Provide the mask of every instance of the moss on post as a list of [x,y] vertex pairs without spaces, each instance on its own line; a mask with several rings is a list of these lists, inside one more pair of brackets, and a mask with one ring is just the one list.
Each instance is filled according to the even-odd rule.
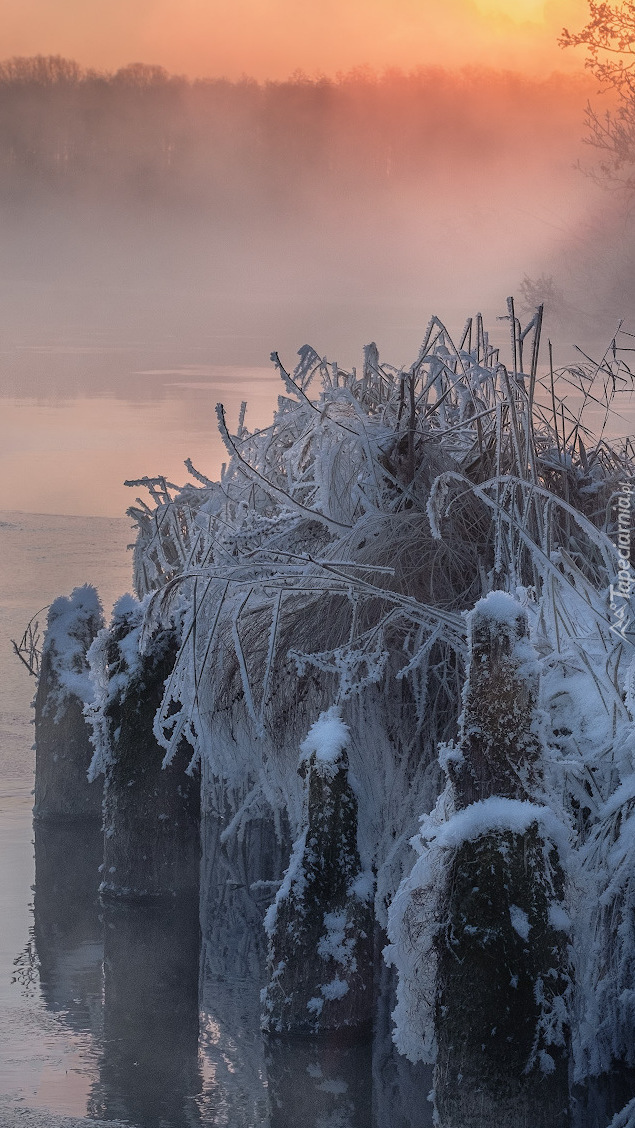
[[265,920],[269,935],[268,984],[264,992],[263,1029],[272,1032],[312,1032],[362,1026],[370,1022],[373,1005],[373,939],[372,884],[362,871],[357,844],[357,801],[349,779],[346,749],[348,731],[335,707],[319,717],[302,746],[304,757],[300,767],[307,779],[307,826],[296,842],[285,880]]
[[102,790],[98,783],[88,783],[88,771],[93,752],[88,727],[83,714],[84,706],[92,697],[86,653],[104,622],[96,589],[88,585],[73,590],[70,598],[60,597],[50,606],[35,700],[35,730],[36,764],[34,818],[51,823],[101,819]]

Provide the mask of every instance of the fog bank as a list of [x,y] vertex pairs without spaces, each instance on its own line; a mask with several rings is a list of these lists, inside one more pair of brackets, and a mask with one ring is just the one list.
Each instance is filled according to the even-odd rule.
[[220,364],[266,364],[272,347],[291,357],[305,340],[345,364],[356,363],[361,345],[375,338],[387,360],[409,362],[432,310],[457,330],[467,314],[481,308],[490,321],[504,311],[505,295],[518,291],[523,278],[554,272],[563,251],[588,242],[589,218],[607,207],[605,194],[574,167],[581,154],[586,79],[552,75],[539,80],[484,69],[453,72],[431,67],[411,73],[356,71],[337,80],[270,82],[190,81],[138,64],[111,74],[89,73],[67,59],[13,60],[0,66],[0,326],[5,342],[32,345],[83,339],[202,349],[204,361]]

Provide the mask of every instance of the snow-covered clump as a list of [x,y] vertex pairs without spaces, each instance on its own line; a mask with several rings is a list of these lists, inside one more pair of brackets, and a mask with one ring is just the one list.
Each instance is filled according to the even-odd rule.
[[69,597],[59,596],[49,607],[46,633],[43,646],[42,661],[49,664],[51,682],[44,707],[44,713],[53,712],[56,718],[60,717],[65,704],[71,696],[86,704],[93,700],[93,688],[88,669],[87,652],[97,632],[103,624],[103,612],[97,590],[89,584],[74,589]]
[[[375,873],[375,920],[384,927],[391,902],[413,867],[410,846],[421,813],[431,811],[449,773],[457,822],[447,817],[447,835],[459,834],[459,810],[498,798],[515,804],[532,806],[535,820],[487,829],[451,846],[440,831],[429,847],[441,866],[476,842],[493,853],[494,868],[530,836],[546,930],[560,954],[567,909],[556,888],[562,864],[543,809],[566,812],[573,824],[576,883],[567,890],[578,922],[576,891],[584,885],[603,890],[599,854],[581,853],[611,797],[635,766],[627,737],[631,640],[612,633],[610,592],[616,576],[614,499],[635,470],[631,450],[590,438],[584,426],[594,380],[601,368],[607,410],[628,372],[620,336],[602,362],[543,375],[539,360],[541,308],[523,329],[509,301],[510,363],[506,366],[477,315],[455,342],[439,319],[432,317],[414,363],[402,370],[381,361],[375,344],[366,348],[361,369],[347,372],[304,345],[293,374],[272,354],[284,387],[270,427],[249,430],[244,406],[233,434],[221,406],[217,417],[229,458],[217,483],[187,464],[194,481],[179,491],[161,478],[146,481],[154,506],[131,508],[139,530],[135,559],[135,584],[153,629],[168,622],[179,599],[185,610],[179,650],[154,725],[167,762],[186,739],[202,762],[207,802],[223,815],[222,847],[239,850],[252,825],[268,822],[282,843],[286,826],[297,849],[283,885],[284,897],[301,901],[300,854],[309,848],[297,748],[312,775],[337,778],[339,745],[345,749],[358,810],[356,843],[361,873]],[[510,894],[502,915],[510,943],[533,945],[541,930],[521,896]],[[566,398],[572,378],[584,387],[582,418],[571,420]],[[436,883],[421,867],[409,895]],[[551,995],[563,1000],[565,971]],[[337,984],[337,969],[317,985]],[[575,925],[574,948],[586,941]],[[417,943],[429,943],[416,924]],[[491,645],[497,671],[484,651]]]

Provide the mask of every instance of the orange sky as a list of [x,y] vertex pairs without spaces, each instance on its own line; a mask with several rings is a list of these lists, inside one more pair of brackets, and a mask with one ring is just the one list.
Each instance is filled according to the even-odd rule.
[[47,54],[62,54],[90,67],[113,69],[132,61],[161,64],[173,72],[199,76],[285,78],[299,69],[310,75],[329,74],[366,64],[378,69],[434,63],[452,67],[472,63],[534,72],[579,68],[583,61],[582,51],[562,51],[555,40],[564,25],[575,29],[587,22],[587,0],[89,0],[3,0],[0,56]]

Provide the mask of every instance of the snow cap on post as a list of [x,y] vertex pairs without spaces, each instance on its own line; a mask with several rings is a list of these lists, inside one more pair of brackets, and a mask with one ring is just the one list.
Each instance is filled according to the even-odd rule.
[[309,730],[307,736],[300,746],[300,771],[304,775],[310,763],[321,776],[332,778],[347,758],[345,754],[350,740],[350,730],[341,718],[341,707],[333,704],[327,711],[321,713]]
[[43,662],[48,662],[56,685],[50,684],[44,708],[47,713],[54,707],[57,714],[69,698],[74,697],[85,704],[93,699],[93,688],[89,675],[86,654],[97,633],[103,626],[103,611],[97,590],[91,585],[86,584],[73,590],[70,597],[60,596],[53,601],[48,612],[47,627],[43,647]]

